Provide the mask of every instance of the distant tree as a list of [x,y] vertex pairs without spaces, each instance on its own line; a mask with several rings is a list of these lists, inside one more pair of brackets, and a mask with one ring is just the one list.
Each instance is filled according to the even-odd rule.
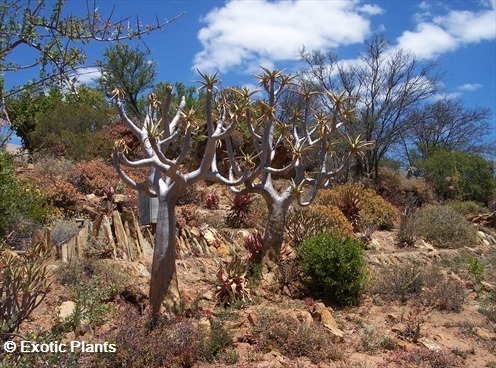
[[320,86],[320,90],[344,90],[350,95],[355,96],[354,105],[358,115],[355,123],[347,127],[347,131],[356,134],[361,133],[364,139],[375,143],[373,148],[367,151],[363,157],[363,169],[366,174],[378,176],[379,162],[409,129],[405,119],[411,111],[430,98],[439,91],[441,76],[437,71],[435,62],[422,62],[414,55],[402,50],[392,50],[389,44],[382,35],[377,35],[366,42],[366,50],[360,57],[357,63],[349,64],[341,62],[337,56],[333,54],[325,55],[319,51],[307,52],[301,51],[302,60],[310,67],[303,72],[309,80],[314,80]]
[[423,169],[426,180],[431,183],[440,199],[447,199],[470,200],[481,202],[486,204],[495,197],[496,180],[495,179],[494,163],[485,159],[481,156],[477,154],[471,154],[455,151],[449,151],[442,149],[438,149],[429,153],[429,157],[419,162],[419,166]]
[[126,106],[130,113],[135,116],[140,118],[144,117],[144,112],[139,103],[139,95],[149,88],[153,87],[156,75],[156,63],[148,58],[151,53],[141,50],[138,46],[133,49],[127,45],[118,43],[107,48],[103,53],[104,59],[96,62],[101,68],[102,75],[97,80],[100,89],[104,91],[110,91],[117,88],[125,93]]
[[[65,15],[64,0],[55,0],[51,9],[47,9],[47,0],[30,1],[5,0],[0,3],[0,119],[10,125],[17,123],[10,118],[6,105],[6,98],[30,88],[33,94],[35,89],[39,90],[55,84],[74,87],[75,77],[80,67],[85,66],[86,56],[82,47],[91,41],[112,42],[136,38],[138,39],[152,31],[160,29],[175,20],[175,18],[142,27],[138,19],[134,29],[127,19],[114,20],[111,16],[105,17],[98,13],[96,2],[91,9],[88,2],[82,16]],[[5,78],[7,73],[30,68],[36,68],[40,70],[40,76],[28,82],[23,86],[5,90]],[[22,63],[17,62],[22,59]]]
[[469,154],[473,153],[484,154],[494,154],[496,147],[496,143],[482,138],[490,137],[493,130],[489,122],[492,113],[489,108],[476,107],[472,108],[464,107],[462,100],[445,99],[426,104],[411,111],[406,118],[405,125],[409,127],[402,137],[402,145],[404,153],[411,166],[416,164],[411,154],[412,150],[417,158],[426,159],[439,148],[449,151],[457,151]]
[[110,156],[112,142],[95,138],[103,127],[114,122],[116,110],[108,104],[102,92],[87,86],[80,86],[77,96],[70,91],[60,95],[60,99],[54,103],[51,107],[37,113],[33,116],[32,121],[35,125],[34,130],[29,135],[30,149],[34,152],[39,152],[56,156],[64,156],[76,161],[93,159],[106,152]]
[[36,116],[46,111],[54,108],[62,99],[62,93],[58,87],[53,87],[45,91],[28,89],[24,90],[18,94],[9,97],[5,99],[8,114],[10,119],[13,123],[11,128],[21,140],[23,146],[31,153],[34,147],[31,141],[31,135],[36,127]]

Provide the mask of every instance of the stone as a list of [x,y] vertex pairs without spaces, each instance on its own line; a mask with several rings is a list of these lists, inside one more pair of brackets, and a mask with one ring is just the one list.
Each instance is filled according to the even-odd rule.
[[494,340],[492,341],[496,340],[496,334],[494,334],[483,328],[479,327],[478,327],[473,330],[475,335],[483,340],[489,341]]
[[113,224],[115,233],[116,243],[117,248],[118,252],[117,256],[127,259],[126,253],[128,241],[125,229],[120,215],[118,211],[113,211],[112,216]]
[[204,336],[208,336],[210,334],[211,330],[211,325],[210,320],[206,317],[201,317],[198,322],[198,326],[200,330],[204,335]]
[[257,315],[253,313],[249,313],[247,318],[251,325],[253,326],[257,325],[259,320]]
[[216,246],[216,240],[214,234],[209,230],[205,230],[202,235],[203,237],[206,241],[209,246]]
[[74,312],[76,308],[76,303],[73,301],[64,301],[59,307],[58,318],[62,320],[65,320],[71,316]]
[[439,345],[434,341],[430,339],[423,337],[422,337],[417,340],[417,341],[425,347],[431,351],[435,351],[437,352],[442,350],[441,346]]
[[150,273],[144,265],[140,263],[138,263],[136,267],[137,267],[138,271],[138,276],[146,278],[148,278],[152,275]]
[[85,323],[81,323],[83,324],[78,325],[75,330],[75,332],[74,330],[75,336],[81,336],[90,337],[94,336],[94,332],[90,324]]
[[326,329],[330,332],[331,336],[331,340],[335,343],[343,341],[344,337],[344,332],[337,327],[330,325],[323,324]]
[[275,368],[282,368],[287,366],[286,361],[286,359],[283,354],[280,353],[275,351],[271,351],[265,354],[264,353],[262,360],[269,363],[269,365],[268,366],[264,365],[264,367]]
[[206,292],[201,296],[205,299],[210,301],[214,299],[214,295],[213,291],[210,290]]
[[485,281],[481,281],[481,283],[480,283],[484,290],[485,291],[487,292],[496,291],[496,286]]
[[320,312],[320,320],[321,322],[324,326],[329,328],[329,326],[336,327],[337,327],[337,323],[336,321],[329,310],[325,309],[322,309]]
[[192,235],[196,237],[200,237],[201,236],[201,232],[200,232],[199,228],[195,227],[192,227],[190,230]]
[[306,311],[298,311],[296,314],[297,319],[298,319],[303,326],[308,327],[312,325],[313,323],[313,319],[310,313]]

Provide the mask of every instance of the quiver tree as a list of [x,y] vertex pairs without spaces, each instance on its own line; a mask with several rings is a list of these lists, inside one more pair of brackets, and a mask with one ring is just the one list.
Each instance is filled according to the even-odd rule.
[[[243,175],[244,170],[251,171],[244,182],[244,188],[240,190],[232,187],[233,191],[240,193],[247,192],[260,194],[265,200],[268,210],[268,215],[264,233],[264,243],[261,256],[263,276],[270,282],[270,274],[276,270],[282,245],[285,216],[291,204],[296,201],[301,206],[310,205],[316,197],[318,189],[326,185],[330,179],[343,171],[347,166],[354,154],[358,153],[371,143],[361,141],[360,137],[353,139],[342,132],[342,126],[351,122],[353,112],[348,108],[351,98],[344,93],[337,95],[326,90],[325,95],[329,100],[332,107],[330,113],[318,108],[313,102],[313,96],[319,94],[309,88],[307,83],[296,84],[293,77],[278,70],[271,71],[263,68],[264,73],[259,76],[259,85],[267,98],[250,103],[249,99],[254,94],[245,89],[240,91],[246,106],[245,120],[249,134],[253,143],[253,152],[249,154],[242,153],[236,162],[233,145],[229,138],[225,141],[228,154],[234,164],[230,171],[233,177]],[[339,134],[347,143],[347,151],[336,168],[329,168],[332,154],[330,148],[332,142]],[[299,103],[294,103],[292,112],[287,105],[281,115],[280,95],[289,90],[300,95]],[[281,167],[276,167],[274,158],[283,145],[288,149],[292,157]],[[280,175],[291,176],[290,184],[285,188],[277,190],[272,179]],[[307,159],[314,156],[313,163],[314,169],[310,170]]]
[[[143,154],[142,158],[131,160],[126,156],[127,148],[123,141],[116,142],[113,156],[114,164],[118,173],[126,184],[150,197],[157,197],[159,202],[150,289],[150,303],[153,316],[157,317],[162,302],[168,290],[175,272],[175,235],[176,221],[175,208],[178,198],[190,186],[201,180],[206,180],[231,185],[239,185],[242,178],[237,180],[224,178],[217,169],[216,150],[222,140],[230,135],[244,109],[240,106],[230,106],[225,103],[215,104],[215,85],[218,79],[200,73],[204,80],[200,89],[205,89],[205,109],[206,141],[202,159],[197,168],[187,173],[182,165],[190,152],[191,136],[202,122],[197,119],[194,110],[184,111],[185,99],[183,98],[175,115],[170,119],[169,114],[172,97],[172,87],[167,89],[164,102],[160,103],[155,94],[149,94],[146,115],[142,129],[137,126],[126,114],[123,104],[123,95],[121,90],[114,90],[114,96],[117,100],[118,111],[122,120],[138,139]],[[148,176],[141,182],[134,181],[123,171],[123,166],[134,168],[148,167]],[[181,149],[175,154],[171,153],[171,143],[182,140]]]

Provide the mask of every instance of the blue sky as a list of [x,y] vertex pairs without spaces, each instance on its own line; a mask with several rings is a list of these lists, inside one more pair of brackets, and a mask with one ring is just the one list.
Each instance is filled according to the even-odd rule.
[[[364,41],[375,33],[383,33],[393,48],[401,48],[412,52],[426,60],[436,59],[446,75],[444,80],[445,94],[461,98],[467,106],[489,107],[493,112],[492,123],[496,129],[496,0],[447,0],[443,1],[383,0],[360,1],[314,0],[271,1],[263,0],[219,1],[186,0],[182,1],[164,0],[101,0],[96,2],[100,13],[107,15],[115,4],[115,17],[130,16],[132,22],[137,16],[143,24],[153,23],[156,18],[169,19],[184,12],[182,16],[159,32],[151,33],[145,40],[152,53],[151,57],[158,63],[158,81],[182,82],[192,86],[198,78],[195,69],[199,68],[203,72],[217,72],[225,85],[250,85],[256,81],[250,74],[259,72],[259,66],[294,69],[298,68],[298,51],[304,46],[309,50],[316,49],[333,52],[343,59],[353,62],[363,49]],[[93,43],[86,50],[89,64],[100,58],[104,45]],[[84,0],[67,0],[67,11],[80,15],[87,8]],[[7,86],[21,83],[29,78],[29,72],[6,75]],[[79,80],[85,81],[99,73],[91,68],[93,73],[82,75]]]

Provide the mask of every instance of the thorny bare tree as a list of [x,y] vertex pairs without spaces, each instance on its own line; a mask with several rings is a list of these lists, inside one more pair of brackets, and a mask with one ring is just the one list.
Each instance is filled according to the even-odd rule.
[[364,139],[375,142],[374,147],[366,152],[363,162],[365,174],[377,177],[379,162],[409,129],[405,119],[411,111],[440,91],[440,83],[442,76],[437,70],[436,62],[423,62],[414,55],[402,50],[392,50],[388,42],[379,34],[366,42],[366,50],[355,64],[343,63],[333,54],[325,55],[318,51],[308,53],[303,50],[300,55],[309,68],[306,72],[308,80],[312,80],[324,90],[342,90],[358,98],[354,101],[358,117],[357,121],[347,129],[352,133],[362,133]]
[[[341,158],[339,167],[333,169],[328,167],[330,162],[332,140],[338,135],[342,126],[351,123],[354,112],[349,108],[352,97],[346,93],[336,94],[326,90],[324,94],[332,110],[330,114],[312,108],[312,99],[321,93],[313,91],[307,83],[295,84],[294,77],[279,70],[270,70],[263,68],[263,74],[258,76],[259,84],[267,99],[259,99],[254,102],[249,100],[255,92],[250,92],[246,89],[238,90],[246,107],[245,120],[253,145],[253,153],[244,153],[236,160],[232,142],[227,138],[226,146],[230,161],[235,164],[230,168],[232,176],[241,177],[249,170],[243,189],[231,188],[238,193],[256,193],[264,197],[268,210],[268,217],[265,229],[261,261],[264,280],[271,283],[278,264],[283,235],[285,216],[291,204],[295,202],[303,206],[311,204],[317,195],[318,189],[326,185],[330,179],[343,171],[355,154],[359,153],[372,143],[361,140],[360,136],[353,138],[347,135],[342,135],[347,144],[347,153]],[[287,111],[283,114],[278,113],[281,107],[278,100],[288,88],[301,95],[303,102],[300,109],[296,103],[291,111]],[[292,156],[283,167],[276,167],[275,156],[284,144]],[[290,184],[278,190],[274,184],[274,176],[288,175],[292,178]],[[310,155],[317,156],[316,170],[310,174],[306,160]],[[286,117],[283,122],[280,117]],[[311,194],[305,196],[304,192]]]
[[[216,100],[215,86],[218,80],[215,76],[202,75],[203,79],[201,89],[205,89],[205,123],[208,131],[202,159],[197,168],[189,172],[182,165],[190,152],[190,145],[193,132],[201,122],[197,118],[196,110],[184,111],[185,101],[184,96],[176,113],[172,118],[168,115],[172,99],[172,86],[167,89],[165,100],[161,104],[154,93],[149,95],[146,117],[142,129],[127,116],[124,108],[122,91],[116,89],[113,94],[117,100],[117,107],[122,120],[138,139],[144,156],[142,159],[131,160],[126,156],[127,148],[123,140],[116,143],[113,155],[114,165],[124,182],[131,187],[151,197],[158,197],[159,204],[156,228],[150,290],[149,294],[152,314],[156,319],[160,311],[161,304],[169,288],[176,270],[175,261],[176,257],[175,242],[176,215],[175,209],[178,198],[188,187],[201,180],[205,180],[222,183],[226,185],[238,185],[242,182],[243,173],[239,179],[228,179],[222,176],[217,168],[216,149],[231,133],[244,112],[244,106],[230,104]],[[149,168],[147,179],[141,182],[134,181],[123,171],[123,166],[134,168],[143,167]],[[183,140],[179,153],[171,157],[171,144]]]
[[412,166],[416,165],[415,159],[426,159],[435,150],[440,148],[451,151],[459,151],[469,154],[474,153],[486,155],[490,157],[496,153],[495,142],[484,138],[490,137],[494,129],[489,121],[493,112],[488,108],[479,107],[469,108],[464,106],[461,100],[448,98],[426,104],[412,111],[406,118],[406,124],[410,129],[401,136],[402,154]]

